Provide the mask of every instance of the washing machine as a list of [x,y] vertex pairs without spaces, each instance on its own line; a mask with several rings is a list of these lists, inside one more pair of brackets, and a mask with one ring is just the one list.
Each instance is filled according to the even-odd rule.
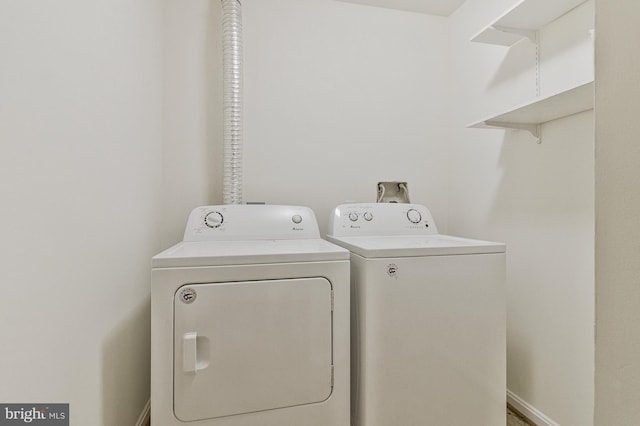
[[156,426],[349,426],[349,252],[320,238],[315,214],[307,207],[264,205],[221,205],[197,207],[189,216],[183,241],[153,257],[151,292],[151,425]]
[[428,209],[420,204],[349,204],[337,206],[330,221],[328,240],[351,250],[352,309],[352,410],[354,426],[458,426],[470,424],[482,426],[504,425],[506,421],[506,371],[505,244],[473,240],[439,234],[434,220]]

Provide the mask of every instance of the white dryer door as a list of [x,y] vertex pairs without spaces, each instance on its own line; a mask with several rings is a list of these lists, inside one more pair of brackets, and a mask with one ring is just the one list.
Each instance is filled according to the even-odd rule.
[[174,303],[174,411],[177,418],[183,421],[192,421],[320,402],[328,399],[332,390],[332,290],[330,282],[324,278],[295,279],[183,285],[176,293]]

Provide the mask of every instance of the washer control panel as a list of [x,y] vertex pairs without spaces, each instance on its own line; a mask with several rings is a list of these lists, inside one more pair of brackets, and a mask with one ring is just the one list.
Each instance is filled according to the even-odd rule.
[[355,204],[344,204],[336,207],[330,220],[329,229],[329,235],[336,236],[349,236],[390,235],[429,235],[438,233],[437,227],[429,210],[424,206],[415,204],[393,203],[359,203]]
[[319,230],[314,213],[310,208],[299,206],[261,205],[215,205],[197,207],[190,214],[182,241],[204,241],[247,240],[266,239],[270,240],[289,239],[320,238]]

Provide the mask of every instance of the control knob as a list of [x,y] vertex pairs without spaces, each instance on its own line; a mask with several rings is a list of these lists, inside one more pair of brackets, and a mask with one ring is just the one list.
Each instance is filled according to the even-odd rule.
[[354,222],[358,220],[358,214],[355,212],[350,212],[348,216],[350,220]]
[[410,222],[415,224],[419,223],[422,219],[420,212],[414,209],[409,209],[407,212],[407,217]]
[[214,211],[211,212],[207,213],[204,219],[204,222],[207,227],[212,228],[217,228],[221,226],[224,220],[223,216],[220,212]]
[[371,221],[373,218],[373,217],[372,213],[367,211],[363,214],[363,218],[367,221]]

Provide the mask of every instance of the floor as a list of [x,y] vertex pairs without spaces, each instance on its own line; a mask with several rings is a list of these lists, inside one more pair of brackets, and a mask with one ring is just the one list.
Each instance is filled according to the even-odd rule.
[[508,406],[507,408],[507,421],[506,426],[528,426],[532,423],[529,423],[522,417],[516,412],[511,410]]
[[[528,423],[521,417],[516,413],[508,408],[507,409],[507,421],[506,426],[529,426],[530,424]],[[143,422],[143,426],[150,426],[150,418],[148,418],[144,424]]]

